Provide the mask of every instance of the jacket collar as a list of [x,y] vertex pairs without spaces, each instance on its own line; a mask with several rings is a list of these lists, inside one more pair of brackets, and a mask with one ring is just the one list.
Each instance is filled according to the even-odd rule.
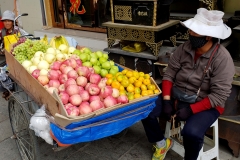
[[[190,41],[188,41],[187,40],[186,45],[185,44],[183,49],[187,52],[192,55],[193,58],[195,55],[195,50],[193,49],[192,48]],[[203,54],[202,53],[202,57],[209,58],[210,58],[211,55],[217,44],[217,42],[215,42],[210,49],[210,50]]]

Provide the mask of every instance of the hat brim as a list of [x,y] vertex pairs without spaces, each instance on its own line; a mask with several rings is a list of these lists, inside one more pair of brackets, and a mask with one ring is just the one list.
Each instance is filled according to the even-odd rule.
[[2,17],[1,21],[8,20],[14,21],[14,19],[6,18]]
[[215,38],[224,39],[228,38],[231,34],[232,33],[231,28],[224,24],[217,26],[210,26],[205,24],[200,21],[197,20],[193,18],[190,19],[183,22],[180,22],[182,25],[191,30],[200,35],[213,37]]

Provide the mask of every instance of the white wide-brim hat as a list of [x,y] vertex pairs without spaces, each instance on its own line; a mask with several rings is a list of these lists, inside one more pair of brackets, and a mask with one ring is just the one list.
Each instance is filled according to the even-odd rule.
[[15,17],[15,15],[12,11],[8,10],[7,10],[2,14],[2,18],[1,21],[7,20],[11,20],[14,21]]
[[228,38],[231,34],[232,33],[231,28],[224,24],[222,18],[224,14],[224,12],[215,10],[210,10],[210,11],[204,8],[199,8],[197,11],[197,13],[194,18],[192,18],[183,22],[180,22],[181,24],[191,30],[200,35],[213,37],[215,38],[224,39]]

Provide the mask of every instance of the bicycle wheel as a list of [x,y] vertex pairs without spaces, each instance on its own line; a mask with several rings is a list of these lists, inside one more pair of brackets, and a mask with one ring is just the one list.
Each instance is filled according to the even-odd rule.
[[38,160],[40,159],[39,146],[37,139],[34,132],[30,128],[29,130],[30,115],[27,113],[26,112],[19,103],[14,97],[10,97],[8,102],[9,116],[14,138],[18,147],[18,149],[23,160]]

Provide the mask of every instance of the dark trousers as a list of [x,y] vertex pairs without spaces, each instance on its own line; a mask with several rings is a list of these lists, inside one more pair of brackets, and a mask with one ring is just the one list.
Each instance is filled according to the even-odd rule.
[[[215,109],[211,109],[201,112],[200,112],[189,117],[186,121],[186,123],[181,133],[183,137],[183,143],[185,150],[185,155],[184,159],[187,160],[196,160],[201,149],[203,145],[204,136],[207,130],[216,120],[219,116],[219,112]],[[163,140],[164,136],[159,125],[157,117],[158,118],[161,114],[162,105],[162,101],[161,94],[156,102],[156,106],[147,118],[143,119],[142,122],[143,125],[147,136],[150,143],[152,143]]]

